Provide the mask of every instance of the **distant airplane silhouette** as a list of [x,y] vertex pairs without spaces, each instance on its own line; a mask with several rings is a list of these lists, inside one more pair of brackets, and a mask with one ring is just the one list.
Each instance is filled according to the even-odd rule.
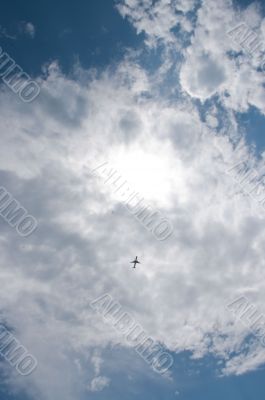
[[131,268],[136,268],[136,264],[139,263],[141,263],[137,260],[137,256],[136,256],[135,260],[129,263],[133,263],[135,265]]

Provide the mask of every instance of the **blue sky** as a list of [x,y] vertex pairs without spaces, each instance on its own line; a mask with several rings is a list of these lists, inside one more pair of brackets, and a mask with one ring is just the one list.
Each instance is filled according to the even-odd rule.
[[[38,367],[27,377],[22,376],[0,355],[0,400],[50,400],[121,399],[125,400],[196,399],[265,399],[264,379],[265,351],[255,333],[251,336],[250,322],[230,312],[226,305],[243,295],[262,318],[265,313],[264,213],[265,105],[265,75],[255,57],[249,57],[237,38],[226,33],[241,23],[265,44],[265,7],[260,2],[223,0],[163,0],[29,1],[25,4],[12,0],[2,5],[0,20],[0,46],[41,90],[31,102],[26,102],[21,91],[17,93],[1,79],[0,102],[1,143],[0,150],[0,184],[36,222],[38,228],[25,238],[8,219],[0,190],[0,235],[1,323],[10,327],[17,340],[37,359]],[[160,376],[135,350],[133,345],[90,307],[91,301],[106,293],[111,296],[174,361],[168,373]],[[159,240],[145,221],[141,218],[136,199],[165,221],[171,232],[165,240]],[[253,170],[260,191],[253,195],[252,181],[248,182],[244,192],[238,183],[243,171],[232,167],[246,159]],[[130,206],[124,206],[124,198],[117,188],[117,180],[135,197]],[[141,262],[134,271],[130,264],[137,253]],[[109,166],[104,171],[99,166],[107,162]],[[99,167],[98,174],[93,176],[90,171]],[[113,170],[119,179],[109,179]],[[265,58],[265,45],[260,54]]]
[[100,0],[96,2],[79,1],[78,5],[71,1],[43,2],[37,3],[31,0],[22,6],[19,1],[6,2],[1,18],[1,26],[5,27],[9,35],[16,35],[18,27],[21,21],[31,21],[36,27],[36,34],[33,41],[28,40],[27,36],[21,36],[16,40],[11,40],[3,37],[2,42],[9,51],[14,53],[18,62],[35,74],[40,74],[42,65],[57,58],[63,71],[70,72],[76,59],[86,68],[93,67],[102,68],[113,62],[121,59],[125,47],[137,48],[142,41],[140,36],[135,35],[134,28],[121,18],[115,7],[115,3],[111,1],[106,2]]

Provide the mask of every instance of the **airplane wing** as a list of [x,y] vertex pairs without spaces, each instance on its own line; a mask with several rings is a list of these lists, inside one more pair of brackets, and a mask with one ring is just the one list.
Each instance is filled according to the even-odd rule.
[[135,259],[136,260],[129,262],[131,263],[135,263],[133,264],[139,263],[140,265],[140,262],[139,261]]

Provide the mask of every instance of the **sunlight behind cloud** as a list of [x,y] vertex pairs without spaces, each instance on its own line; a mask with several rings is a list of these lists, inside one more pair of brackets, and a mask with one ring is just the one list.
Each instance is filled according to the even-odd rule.
[[165,207],[172,205],[170,200],[174,191],[179,191],[182,197],[185,190],[184,179],[184,170],[181,165],[181,163],[174,159],[172,150],[162,143],[153,141],[148,150],[142,149],[137,145],[132,146],[128,149],[122,148],[115,153],[115,157],[111,163],[117,171],[121,174],[123,178],[127,180],[133,191],[139,192],[139,195],[149,201]]

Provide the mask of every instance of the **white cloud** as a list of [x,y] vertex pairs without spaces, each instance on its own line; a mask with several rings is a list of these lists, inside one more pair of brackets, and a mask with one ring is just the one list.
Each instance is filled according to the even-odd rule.
[[[3,135],[1,150],[1,181],[39,221],[39,229],[27,244],[22,243],[11,230],[2,223],[6,238],[11,237],[16,251],[9,252],[9,247],[2,246],[1,278],[3,283],[1,303],[10,321],[20,330],[26,345],[39,360],[39,373],[31,378],[48,399],[57,388],[45,388],[45,383],[53,373],[52,364],[58,370],[56,384],[59,388],[65,369],[71,370],[72,384],[80,376],[72,361],[82,349],[105,346],[108,342],[123,343],[123,339],[105,325],[88,307],[89,300],[108,290],[132,312],[149,334],[173,350],[178,340],[178,349],[191,349],[199,356],[211,351],[227,353],[222,342],[217,341],[213,349],[204,340],[218,319],[221,323],[220,334],[231,318],[225,310],[226,300],[238,290],[255,289],[256,300],[262,302],[263,235],[261,225],[264,218],[259,209],[249,209],[249,200],[241,196],[234,197],[234,181],[224,172],[237,156],[227,138],[214,136],[200,121],[195,107],[183,111],[174,105],[165,105],[158,99],[141,99],[142,73],[131,81],[123,80],[123,68],[118,69],[116,76],[107,74],[82,86],[65,78],[58,69],[52,68],[38,100],[29,109],[6,92],[2,92],[1,123]],[[106,160],[116,161],[124,152],[132,163],[126,167],[125,160],[119,165],[126,179],[126,171],[130,171],[132,183],[141,187],[140,192],[162,211],[174,225],[174,236],[160,245],[118,202],[111,190],[102,180],[89,177],[88,170]],[[132,276],[128,263],[136,250],[144,265]],[[45,340],[38,341],[39,332],[44,321],[48,329]],[[156,171],[155,157],[159,167],[161,159],[164,171],[160,178],[161,167]],[[101,387],[101,379],[96,379],[91,388]],[[58,350],[46,351],[51,341]],[[35,145],[45,146],[37,155]],[[140,154],[141,170],[135,161]],[[72,391],[70,387],[66,390],[70,400]],[[149,156],[155,159],[150,165]]]
[[[55,62],[47,69],[40,96],[30,106],[22,103],[4,87],[0,94],[0,120],[2,136],[0,151],[0,182],[39,220],[39,229],[25,242],[1,220],[0,301],[3,315],[10,324],[16,328],[19,339],[38,359],[38,370],[26,382],[18,380],[16,384],[26,387],[35,398],[49,400],[62,397],[66,400],[78,399],[79,390],[102,391],[111,381],[101,373],[102,350],[110,344],[127,346],[124,339],[106,325],[89,306],[89,301],[108,291],[134,316],[150,335],[173,351],[191,350],[195,358],[211,353],[224,361],[223,374],[237,374],[254,369],[264,362],[263,348],[250,346],[247,353],[241,350],[248,333],[247,329],[234,321],[224,306],[239,293],[246,294],[262,309],[264,302],[264,213],[236,188],[234,181],[225,171],[242,157],[249,158],[255,167],[261,172],[263,159],[259,163],[246,146],[235,152],[231,138],[238,138],[238,128],[231,110],[247,109],[249,103],[256,104],[262,111],[261,77],[246,63],[237,67],[235,60],[222,58],[229,45],[224,44],[224,18],[227,28],[234,17],[224,17],[232,10],[229,2],[214,3],[210,0],[203,3],[191,44],[187,51],[180,75],[182,87],[192,98],[180,93],[176,102],[160,96],[158,88],[163,79],[157,81],[128,56],[114,71],[107,70],[100,75],[75,68],[75,81],[63,75]],[[125,179],[153,205],[159,208],[174,225],[174,236],[159,244],[121,205],[110,187],[89,175],[89,170],[105,161],[116,163]],[[210,109],[204,125],[192,97],[205,99],[218,93],[224,105],[220,131],[215,131],[221,121],[215,108]],[[150,36],[171,42],[172,37],[164,22],[171,6],[166,2],[159,1],[155,16],[162,19],[161,26],[149,31]],[[140,12],[138,28],[150,29],[136,1],[125,2],[135,12]],[[137,253],[143,264],[135,271],[130,270],[129,262]],[[224,90],[229,90],[230,98],[222,97]],[[144,2],[150,13],[150,2]]]
[[101,369],[102,363],[103,365],[103,360],[100,355],[99,351],[94,351],[91,358],[91,363],[93,364],[94,368],[94,373],[95,375],[88,386],[87,385],[87,390],[92,392],[96,392],[101,391],[105,388],[110,385],[110,379],[104,376],[100,376]]
[[32,22],[20,21],[18,25],[18,30],[21,35],[25,35],[30,37],[32,40],[35,36],[35,33],[36,29],[33,23]]
[[[265,114],[264,101],[264,73],[256,69],[260,66],[257,59],[249,57],[226,33],[243,21],[253,30],[254,29],[261,41],[265,41],[263,33],[264,20],[261,15],[260,7],[255,3],[244,9],[234,9],[231,0],[223,0],[217,3],[213,0],[204,1],[198,9],[195,22],[194,14],[198,3],[192,0],[188,1],[159,0],[152,5],[152,1],[124,0],[119,4],[118,8],[122,16],[127,18],[135,27],[138,33],[142,32],[146,34],[146,45],[153,47],[162,42],[166,48],[173,49],[185,58],[185,62],[180,64],[180,82],[183,89],[193,98],[199,98],[202,102],[217,94],[226,107],[240,112],[247,111],[250,105],[257,107],[261,112]],[[231,51],[242,53],[236,57],[231,57]]]
[[91,383],[90,388],[91,391],[94,392],[102,391],[103,389],[109,385],[110,381],[109,379],[103,376],[99,376],[95,378],[94,378]]
[[[207,0],[198,11],[198,17],[196,26],[194,30],[191,45],[187,48],[185,57],[186,61],[182,67],[180,74],[180,78],[183,89],[191,96],[200,99],[204,101],[214,95],[219,95],[225,106],[241,112],[247,111],[250,105],[257,107],[262,113],[265,113],[264,104],[264,89],[263,85],[265,81],[264,74],[256,69],[258,66],[255,60],[250,58],[232,39],[227,33],[241,22],[246,22],[251,28],[255,20],[254,28],[258,29],[258,34],[262,40],[260,28],[262,23],[262,19],[258,13],[257,7],[250,7],[240,13],[235,11],[230,0],[223,0],[217,3],[211,0]],[[229,55],[232,50],[238,53],[242,52],[240,56],[236,58]]]
[[134,25],[138,33],[144,32],[147,36],[147,43],[151,46],[155,46],[158,41],[164,41],[167,43],[177,43],[176,35],[171,31],[177,26],[185,31],[190,32],[191,28],[191,24],[186,17],[185,14],[193,9],[196,3],[196,0],[158,0],[153,4],[152,0],[124,0],[118,4],[118,9],[122,16],[128,18],[130,22]]
[[32,38],[34,38],[35,34],[35,25],[34,27],[33,23],[29,22],[25,22],[24,24],[23,22],[23,27],[24,33],[31,37]]
[[200,98],[204,100],[214,95],[219,91],[223,92],[225,88],[224,84],[227,79],[227,73],[223,65],[219,64],[217,60],[210,56],[203,53],[200,57],[190,57],[189,61],[182,70],[181,81],[182,85],[192,97],[196,97]]

